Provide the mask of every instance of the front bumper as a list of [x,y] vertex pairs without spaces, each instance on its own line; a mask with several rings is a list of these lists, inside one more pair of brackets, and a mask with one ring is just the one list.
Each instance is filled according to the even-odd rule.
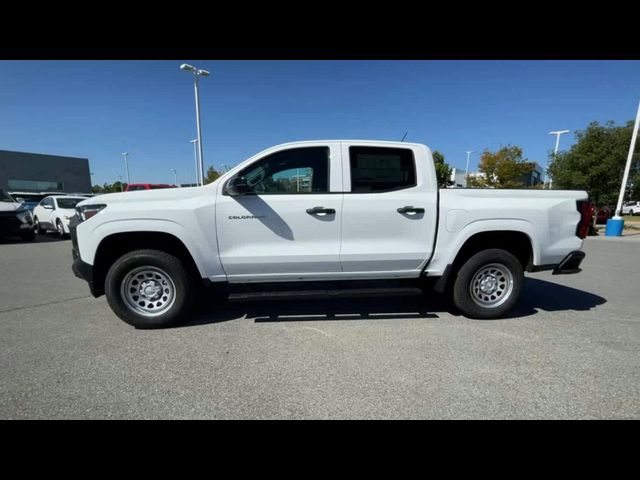
[[32,215],[27,216],[23,222],[15,212],[2,212],[0,215],[0,235],[19,235],[22,233],[33,229]]
[[564,274],[573,274],[581,272],[581,270],[579,267],[582,261],[585,257],[585,253],[582,251],[573,251],[566,256],[554,269],[552,273],[553,275]]
[[78,248],[76,227],[81,222],[74,216],[69,223],[69,230],[72,246],[72,258],[73,256],[72,270],[75,276],[87,282],[89,286],[90,292],[95,298],[102,294],[95,288],[93,272],[93,266],[83,261],[80,256]]

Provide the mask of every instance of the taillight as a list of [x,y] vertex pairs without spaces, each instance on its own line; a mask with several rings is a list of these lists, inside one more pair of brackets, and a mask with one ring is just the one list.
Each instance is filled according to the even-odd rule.
[[576,203],[578,212],[580,213],[581,217],[576,229],[576,234],[579,238],[584,239],[588,235],[591,223],[592,209],[589,200],[578,200]]

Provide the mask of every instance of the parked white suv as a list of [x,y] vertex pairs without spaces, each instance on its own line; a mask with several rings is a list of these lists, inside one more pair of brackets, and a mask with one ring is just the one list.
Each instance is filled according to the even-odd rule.
[[69,221],[75,214],[75,208],[78,203],[87,199],[87,197],[58,195],[52,195],[44,198],[33,210],[34,224],[34,229],[36,233],[44,233],[48,230],[55,230],[61,238],[69,234]]
[[640,201],[635,201],[631,202],[628,202],[624,204],[621,210],[623,215],[630,215],[632,216],[637,214],[640,215]]
[[355,280],[401,280],[423,285],[432,278],[437,292],[449,292],[457,308],[471,318],[496,318],[504,315],[516,304],[523,286],[523,271],[552,270],[554,274],[577,273],[584,254],[581,249],[591,221],[587,192],[550,190],[439,189],[431,151],[425,145],[396,142],[334,140],[290,143],[269,148],[232,169],[207,186],[107,194],[81,202],[71,223],[74,274],[88,281],[93,296],[106,294],[109,305],[122,320],[139,328],[165,327],[187,317],[200,282],[207,282],[222,292],[226,285],[260,284],[267,289],[270,283],[331,281],[346,286]]

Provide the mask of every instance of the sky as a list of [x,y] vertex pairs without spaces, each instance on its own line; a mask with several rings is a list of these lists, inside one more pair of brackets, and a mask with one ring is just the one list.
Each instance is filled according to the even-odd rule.
[[[464,170],[467,150],[494,150],[510,144],[522,147],[526,158],[545,166],[556,139],[547,132],[568,129],[572,132],[561,137],[560,150],[568,149],[575,141],[574,132],[585,128],[591,121],[623,123],[634,119],[640,96],[640,61],[225,61],[182,59],[161,61],[0,61],[0,149],[89,158],[93,184],[111,183],[125,177],[122,152],[128,152],[131,183],[173,183],[172,168],[177,170],[178,183],[195,182],[195,164],[192,139],[196,138],[193,75],[178,69],[185,62],[210,71],[212,75],[200,81],[203,148],[206,167],[232,166],[273,145],[298,140],[339,139],[400,140],[407,131],[406,141],[423,143],[443,153],[448,164]],[[470,169],[475,170],[480,154],[471,155]]]

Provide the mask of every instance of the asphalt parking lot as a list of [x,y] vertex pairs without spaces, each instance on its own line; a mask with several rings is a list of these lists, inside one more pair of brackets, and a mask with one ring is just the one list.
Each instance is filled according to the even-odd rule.
[[471,320],[449,313],[435,300],[412,295],[353,298],[292,298],[276,300],[233,301],[220,307],[213,304],[203,307],[187,325],[174,329],[151,331],[134,330],[112,314],[104,298],[91,298],[86,284],[72,275],[70,242],[47,235],[32,243],[0,239],[0,419],[154,419],[158,418],[265,419],[371,419],[472,418],[609,419],[640,418],[640,235],[617,238],[589,238],[584,245],[587,255],[580,275],[554,276],[548,273],[528,274],[522,302],[511,318],[491,321]]

